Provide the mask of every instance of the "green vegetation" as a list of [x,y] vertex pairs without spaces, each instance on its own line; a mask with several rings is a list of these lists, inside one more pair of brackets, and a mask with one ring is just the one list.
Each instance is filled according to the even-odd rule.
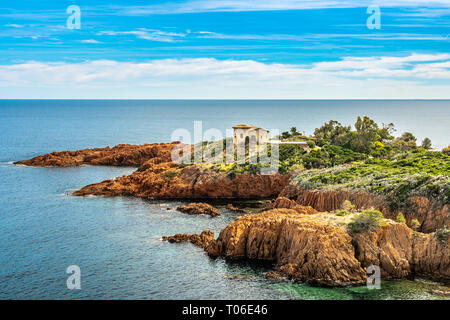
[[352,204],[351,201],[347,200],[345,200],[342,205],[342,208],[347,211],[353,212],[355,209],[355,205]]
[[396,221],[400,223],[406,223],[406,220],[403,214],[403,213],[400,212],[400,214],[399,212],[396,218]]
[[384,218],[383,214],[379,211],[375,210],[367,210],[353,217],[351,222],[348,225],[351,231],[355,233],[362,232],[360,231],[375,230],[380,226],[384,226]]
[[439,200],[444,204],[450,203],[450,157],[440,152],[428,151],[418,149],[413,151],[395,155],[387,159],[368,159],[362,164],[351,166],[339,166],[331,168],[302,171],[296,174],[292,181],[299,187],[310,189],[329,189],[333,190],[344,189],[369,192],[385,196],[393,209],[399,206],[406,205],[407,198],[414,195],[421,195]]
[[168,179],[170,180],[174,178],[174,177],[178,175],[179,171],[178,169],[172,169],[174,170],[169,170],[165,172],[164,172],[163,176]]
[[428,138],[424,138],[424,139],[421,144],[421,147],[427,150],[431,149],[432,145],[431,140]]
[[441,228],[443,229],[438,229],[435,233],[436,238],[441,242],[445,244],[450,236],[450,229],[446,228]]
[[363,153],[369,155],[378,156],[387,155],[390,151],[391,148],[384,147],[395,138],[390,134],[394,131],[394,127],[393,123],[386,125],[383,124],[380,126],[373,120],[366,116],[362,118],[358,117],[355,123],[355,129],[353,132],[350,126],[343,126],[338,121],[332,120],[324,124],[322,127],[318,128],[314,131],[314,135],[319,146],[324,146],[328,144],[339,146],[359,153]]
[[[281,134],[278,138],[287,141],[306,141],[309,151],[304,150],[302,146],[294,144],[278,144],[279,149],[278,172],[282,174],[293,173],[293,183],[308,189],[345,189],[368,192],[384,196],[392,209],[409,206],[409,197],[419,195],[438,200],[446,205],[450,200],[450,146],[440,152],[428,151],[431,147],[431,140],[426,138],[421,142],[421,147],[417,147],[417,139],[412,133],[406,132],[394,139],[394,124],[378,124],[367,116],[357,118],[353,127],[344,125],[335,120],[331,120],[315,130],[313,136],[307,136],[293,127]],[[264,168],[269,168],[271,164],[260,164],[264,157],[260,157],[257,151],[264,151],[258,146],[252,151],[249,146],[245,146],[245,157],[237,160],[236,155],[225,155],[226,148],[232,144],[231,137],[223,140],[198,144],[193,152],[185,156],[184,166],[194,163],[207,165],[209,169],[219,172],[226,172],[230,178],[243,173],[258,174]],[[267,147],[267,155],[270,157],[272,151],[270,143]],[[173,178],[177,173],[168,173],[168,178]],[[342,208],[352,213],[354,207]]]
[[335,215],[338,216],[345,216],[351,214],[346,210],[339,210],[337,211],[336,211]]
[[349,149],[334,145],[324,145],[321,149],[313,150],[307,154],[303,158],[303,163],[304,167],[309,169],[314,168],[326,168],[336,166],[342,164],[349,163],[357,161],[365,160],[368,156],[362,153],[355,152]]
[[418,230],[419,229],[421,225],[420,223],[417,219],[413,219],[411,222],[411,226],[414,230]]

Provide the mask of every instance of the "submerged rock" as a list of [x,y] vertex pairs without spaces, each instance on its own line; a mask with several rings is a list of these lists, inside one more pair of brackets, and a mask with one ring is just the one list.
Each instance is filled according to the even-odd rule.
[[205,249],[214,241],[214,232],[209,230],[204,230],[200,235],[198,234],[177,234],[173,236],[163,236],[162,239],[163,241],[167,241],[171,243],[190,242],[195,245],[201,247]]
[[227,204],[226,208],[231,211],[234,212],[240,213],[244,213],[246,214],[250,212],[248,210],[234,207],[233,204],[229,203],[230,204]]
[[191,203],[187,205],[182,205],[177,208],[178,211],[188,214],[192,215],[197,214],[202,214],[209,215],[213,217],[215,216],[219,216],[220,214],[219,210],[210,205],[206,203]]

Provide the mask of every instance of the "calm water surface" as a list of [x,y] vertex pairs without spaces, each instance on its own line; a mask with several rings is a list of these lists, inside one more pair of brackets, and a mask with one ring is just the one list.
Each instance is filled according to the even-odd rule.
[[[175,128],[193,129],[193,120],[202,120],[204,129],[214,127],[223,130],[237,123],[252,123],[268,128],[288,129],[292,126],[310,133],[329,118],[352,124],[357,115],[368,115],[380,122],[394,122],[401,131],[410,130],[420,139],[427,136],[439,147],[447,145],[450,114],[450,101],[183,101],[0,101],[0,227],[0,299],[63,299],[68,298],[87,299],[131,298],[140,299],[439,299],[429,291],[442,286],[427,280],[382,282],[382,290],[369,290],[365,287],[333,289],[315,288],[302,284],[270,282],[262,276],[269,266],[252,263],[229,263],[221,259],[210,260],[201,249],[189,244],[171,244],[160,241],[161,236],[179,233],[199,233],[206,228],[218,232],[237,216],[221,207],[222,216],[215,218],[185,215],[172,210],[182,202],[154,202],[133,198],[73,197],[66,194],[87,184],[131,173],[135,168],[120,168],[84,166],[75,168],[33,168],[14,166],[9,162],[53,151],[131,143],[167,142]],[[82,274],[82,289],[70,291],[66,287],[66,267],[74,264],[80,266]]]

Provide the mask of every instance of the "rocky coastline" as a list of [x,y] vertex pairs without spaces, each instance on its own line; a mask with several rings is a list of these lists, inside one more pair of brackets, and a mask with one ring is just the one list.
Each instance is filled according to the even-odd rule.
[[[171,153],[178,142],[168,143],[139,145],[120,145],[113,147],[57,152],[14,163],[20,165],[49,167],[64,167],[86,165],[133,166],[138,169],[131,174],[86,186],[74,192],[75,196],[97,195],[106,196],[130,196],[153,199],[272,199],[269,210],[256,214],[249,214],[230,205],[230,211],[243,214],[221,231],[216,240],[212,231],[206,230],[199,235],[183,235],[167,236],[162,239],[171,242],[190,242],[203,248],[213,258],[264,260],[274,264],[274,273],[284,277],[317,285],[332,286],[360,285],[367,281],[367,267],[374,265],[380,267],[382,279],[410,278],[416,276],[450,279],[450,237],[439,238],[436,231],[450,225],[450,206],[440,204],[426,197],[411,197],[412,210],[405,212],[406,223],[395,222],[395,217],[402,208],[393,210],[387,206],[383,198],[368,193],[345,190],[328,191],[297,188],[290,182],[291,176],[287,174],[264,175],[244,173],[232,177],[226,172],[216,171],[205,165],[179,166],[171,161]],[[356,233],[349,230],[348,223],[352,215],[341,217],[332,212],[341,209],[345,200],[352,202],[357,212],[367,209],[377,209],[385,215],[385,223],[375,229]],[[197,203],[194,211],[215,216],[218,212],[210,208],[199,208]],[[413,219],[417,219],[421,225],[417,231],[410,228]]]

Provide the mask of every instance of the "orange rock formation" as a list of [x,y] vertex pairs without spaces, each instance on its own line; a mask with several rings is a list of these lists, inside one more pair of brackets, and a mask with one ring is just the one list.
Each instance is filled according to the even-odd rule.
[[434,234],[424,234],[413,231],[404,224],[385,219],[387,224],[374,231],[366,231],[354,234],[348,231],[345,224],[338,223],[340,218],[328,213],[319,213],[314,215],[300,214],[292,209],[274,209],[258,214],[250,214],[239,217],[220,232],[218,239],[210,243],[206,250],[213,257],[222,256],[229,258],[241,258],[271,261],[275,263],[277,272],[294,279],[329,286],[340,286],[362,284],[367,280],[366,268],[371,265],[379,266],[383,279],[408,277],[417,275],[450,279],[450,238],[443,242],[439,241]]
[[143,164],[147,161],[154,158],[158,158],[160,162],[166,162],[171,161],[171,152],[173,147],[179,143],[175,142],[173,143],[159,143],[139,145],[120,144],[112,148],[108,147],[91,149],[86,149],[75,151],[69,151],[55,152],[40,156],[35,157],[29,160],[17,161],[16,164],[31,166],[48,166],[61,167],[76,166],[84,164],[93,165],[124,166],[139,166]]
[[177,208],[178,211],[189,214],[203,214],[212,216],[212,217],[220,215],[220,214],[219,210],[210,205],[206,203],[191,203],[187,205],[182,205]]
[[394,210],[387,206],[384,197],[360,191],[358,192],[347,190],[317,190],[299,189],[292,185],[288,185],[280,194],[281,197],[292,199],[298,204],[304,206],[310,206],[319,211],[334,211],[342,208],[342,205],[346,199],[352,202],[357,210],[374,209],[381,211],[385,217],[395,220],[399,212],[403,213],[409,226],[411,226],[412,219],[417,219],[421,223],[420,231],[428,233],[436,230],[445,226],[450,226],[450,205],[435,202],[425,197],[414,196],[407,199],[411,206],[398,208]]
[[195,245],[201,247],[205,249],[209,247],[210,243],[214,241],[214,232],[209,230],[204,230],[200,235],[196,234],[177,234],[173,236],[163,236],[162,239],[163,241],[167,241],[171,243],[190,242]]

